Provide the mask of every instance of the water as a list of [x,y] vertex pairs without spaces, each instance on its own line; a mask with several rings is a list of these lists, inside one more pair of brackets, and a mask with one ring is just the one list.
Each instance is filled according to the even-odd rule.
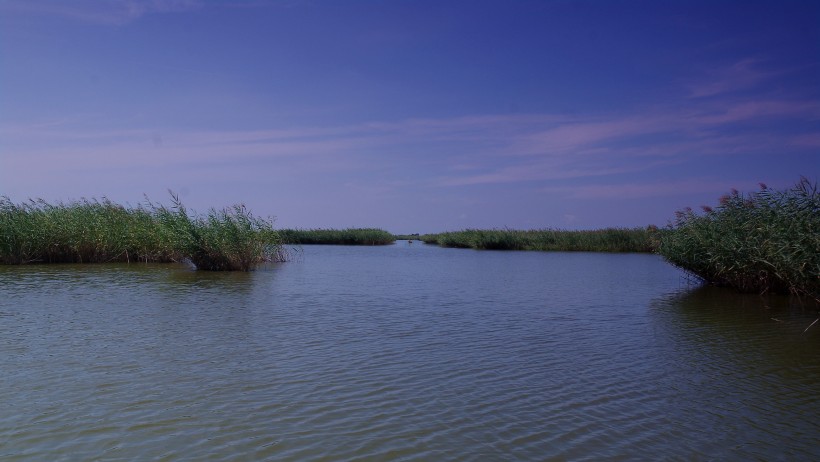
[[0,267],[0,460],[215,460],[236,461],[253,460],[597,460],[606,459],[751,460],[820,459],[820,323],[803,334],[818,312],[786,297],[739,295],[727,290],[691,286],[682,274],[653,255],[471,251],[401,243],[386,247],[305,247],[295,260],[250,273],[203,273],[172,265],[121,265]]

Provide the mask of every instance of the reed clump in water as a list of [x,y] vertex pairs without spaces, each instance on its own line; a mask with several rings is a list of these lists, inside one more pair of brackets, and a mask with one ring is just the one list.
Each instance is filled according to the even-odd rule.
[[720,199],[720,204],[715,208],[704,206],[701,214],[689,209],[677,212],[676,221],[660,233],[659,253],[671,263],[713,284],[733,287],[746,292],[778,292],[808,295],[816,299],[820,297],[820,197],[817,193],[817,186],[804,177],[793,188],[781,191],[773,190],[762,184],[760,190],[747,195],[734,190]]
[[168,262],[190,260],[200,270],[249,270],[262,261],[281,261],[284,256],[278,235],[270,222],[255,217],[241,205],[219,211],[211,209],[206,216],[191,215],[173,194],[174,206],[170,208],[148,202],[135,208],[129,208],[116,204],[105,198],[52,204],[40,199],[18,204],[13,203],[6,197],[0,197],[0,264],[48,263],[90,263],[139,261],[150,262]]
[[348,228],[346,229],[282,229],[278,231],[282,239],[284,244],[305,245],[387,245],[395,242],[395,236],[385,230],[374,228]]
[[177,197],[173,196],[174,205],[171,210],[163,206],[152,207],[160,224],[172,241],[172,246],[188,259],[199,269],[214,271],[249,271],[261,263],[285,260],[285,255],[279,234],[273,227],[272,221],[256,217],[242,204],[219,210],[211,208],[204,216],[191,216]]
[[649,228],[624,229],[620,228],[608,228],[599,230],[583,231],[572,231],[547,229],[539,230],[488,230],[470,229],[459,231],[424,235],[420,237],[427,244],[437,244],[443,247],[449,247],[495,250],[580,251],[611,252],[653,252],[652,234]]

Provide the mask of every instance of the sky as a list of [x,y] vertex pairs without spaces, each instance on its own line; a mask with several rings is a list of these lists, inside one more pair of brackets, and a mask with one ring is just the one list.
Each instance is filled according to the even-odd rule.
[[379,227],[395,233],[428,233],[469,228],[574,229],[667,225],[679,208],[712,205],[728,190],[755,191],[760,183],[786,189],[804,176],[816,182],[820,168],[820,1],[651,1],[245,0],[0,0],[0,195],[19,203],[37,197],[52,202],[104,197],[133,207],[148,199],[170,205],[169,189],[196,212],[243,203],[257,216],[274,217],[277,228]]

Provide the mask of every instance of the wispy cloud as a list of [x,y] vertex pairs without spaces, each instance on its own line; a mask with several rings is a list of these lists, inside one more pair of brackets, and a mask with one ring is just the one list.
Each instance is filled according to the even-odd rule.
[[189,163],[254,162],[260,159],[287,159],[291,164],[322,170],[330,165],[345,169],[375,170],[392,166],[402,158],[412,159],[412,164],[430,169],[426,181],[443,186],[452,186],[598,177],[640,171],[684,161],[700,156],[752,153],[764,150],[780,150],[785,145],[810,148],[818,144],[816,133],[796,133],[790,137],[760,130],[734,135],[722,130],[728,125],[752,120],[781,121],[793,119],[820,118],[820,103],[809,101],[772,100],[696,107],[672,111],[659,107],[633,114],[614,114],[584,118],[552,115],[498,115],[432,119],[416,119],[386,123],[377,122],[339,126],[239,131],[189,131],[134,129],[112,130],[86,130],[71,124],[52,123],[28,126],[0,127],[0,131],[9,143],[27,147],[16,151],[20,163],[48,161],[54,165],[184,165]]
[[776,100],[747,101],[726,105],[716,109],[711,113],[698,117],[694,122],[704,126],[740,122],[763,118],[772,119],[788,117],[798,117],[810,119],[820,119],[820,101]]
[[690,97],[695,98],[711,97],[721,94],[751,89],[779,73],[774,71],[763,70],[759,59],[748,58],[736,62],[731,65],[723,67],[718,67],[708,72],[705,78],[689,85]]
[[148,14],[159,13],[179,12],[199,9],[204,6],[203,0],[73,0],[69,1],[53,0],[32,1],[28,0],[5,0],[0,3],[0,11],[38,14],[56,16],[89,23],[109,25],[122,25],[138,19]]
[[785,121],[820,119],[820,101],[767,100],[763,101],[700,105],[674,110],[662,107],[648,109],[639,114],[620,114],[546,122],[543,129],[523,130],[507,139],[507,144],[492,151],[494,159],[505,158],[500,163],[484,162],[482,171],[454,171],[440,180],[442,185],[459,185],[500,183],[592,177],[643,171],[660,166],[693,161],[698,157],[718,155],[739,155],[766,152],[781,152],[785,146],[812,147],[816,141],[814,134],[785,135],[773,129],[746,130],[741,134],[731,132],[736,129],[743,130],[746,123],[769,125]]
[[586,189],[566,190],[580,199],[619,193],[620,197],[637,197],[703,189],[703,183],[618,184],[615,178],[634,177],[696,165],[715,156],[748,156],[790,152],[811,153],[820,146],[820,136],[812,122],[820,119],[820,101],[794,96],[745,99],[736,95],[720,98],[694,99],[681,95],[680,100],[617,112],[586,115],[541,114],[478,115],[444,118],[417,118],[404,120],[251,130],[183,130],[171,127],[100,130],[96,121],[71,118],[30,125],[0,126],[5,149],[2,161],[7,172],[44,170],[67,171],[157,169],[205,183],[217,176],[233,174],[253,178],[306,178],[343,184],[377,184],[381,188],[454,189],[479,185],[527,184],[534,190],[573,180]]
[[795,146],[806,147],[820,148],[820,131],[815,133],[811,133],[795,136],[791,140],[791,144]]
[[609,198],[632,199],[651,197],[681,196],[691,194],[711,193],[715,195],[727,192],[732,187],[744,189],[753,189],[757,184],[751,180],[741,184],[727,184],[727,180],[693,178],[675,181],[653,181],[635,184],[600,184],[544,187],[542,191],[550,193],[560,193],[575,199],[605,199]]

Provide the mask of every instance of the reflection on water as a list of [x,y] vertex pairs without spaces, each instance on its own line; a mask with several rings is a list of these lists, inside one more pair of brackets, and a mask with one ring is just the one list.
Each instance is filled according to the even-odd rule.
[[576,253],[487,252],[399,244],[381,248],[306,247],[298,260],[249,273],[204,273],[173,265],[61,265],[0,268],[0,460],[363,460],[712,459],[817,459],[819,429],[813,418],[820,410],[820,326],[802,333],[817,315],[817,306],[800,306],[787,297],[739,295],[724,289],[688,287],[682,275],[655,256]]
[[762,458],[813,459],[817,457],[816,443],[820,430],[815,417],[820,411],[820,356],[820,330],[804,331],[818,315],[817,304],[785,296],[739,294],[731,290],[713,287],[702,288],[660,297],[651,305],[657,337],[672,367],[670,385],[680,406],[680,424],[687,429],[687,434],[707,433],[712,440],[703,451],[703,456],[721,454],[726,457],[746,459]]

